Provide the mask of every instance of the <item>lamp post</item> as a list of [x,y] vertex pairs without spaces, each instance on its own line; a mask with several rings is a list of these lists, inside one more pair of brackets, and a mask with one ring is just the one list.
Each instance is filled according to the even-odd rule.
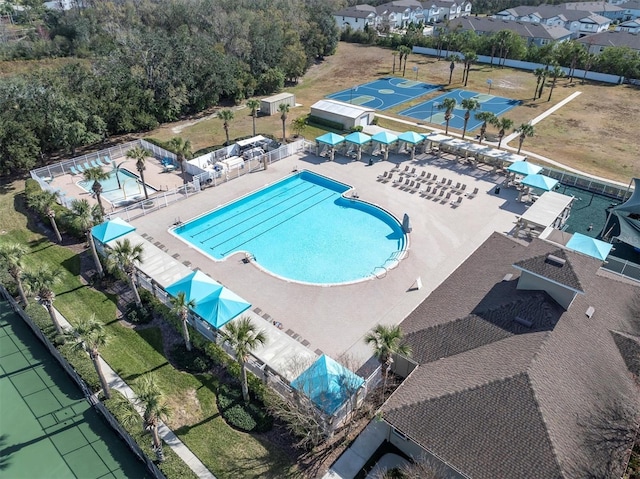
[[430,122],[433,123],[433,112],[434,106],[435,106],[439,107],[440,105],[438,103],[434,102],[431,105]]
[[492,81],[491,79],[487,79],[487,84],[489,85],[488,90],[488,94],[492,93],[491,92],[492,85]]
[[413,69],[413,70],[415,73],[416,74],[415,79],[417,82],[418,76],[418,68],[419,70],[418,66],[414,66]]

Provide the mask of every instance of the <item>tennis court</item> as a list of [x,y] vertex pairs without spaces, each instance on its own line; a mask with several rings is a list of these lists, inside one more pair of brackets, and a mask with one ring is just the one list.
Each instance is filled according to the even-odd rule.
[[431,92],[440,88],[440,86],[406,79],[404,78],[388,77],[368,83],[356,86],[327,96],[327,98],[380,110],[386,110],[403,103]]
[[462,129],[464,125],[464,117],[465,111],[460,106],[463,99],[474,98],[478,100],[480,104],[480,109],[472,112],[467,127],[468,132],[480,126],[483,123],[475,118],[475,114],[481,111],[488,111],[493,113],[498,116],[521,104],[521,101],[487,94],[482,94],[471,91],[456,89],[428,101],[424,102],[402,111],[398,114],[405,116],[438,124],[444,126],[446,122],[444,118],[445,112],[437,108],[447,98],[453,98],[457,101],[457,106],[454,110],[448,126],[452,128]]
[[4,477],[37,479],[46,477],[95,479],[102,478],[137,478],[152,477],[147,469],[134,455],[117,435],[90,406],[76,386],[24,323],[11,309],[7,302],[1,301],[0,306],[0,403],[2,407],[0,418],[0,468]]

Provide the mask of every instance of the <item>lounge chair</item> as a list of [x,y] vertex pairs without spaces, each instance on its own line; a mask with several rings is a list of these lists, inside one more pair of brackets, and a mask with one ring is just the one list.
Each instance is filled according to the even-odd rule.
[[432,180],[433,182],[437,182],[437,176],[438,175],[434,174]]
[[445,183],[446,185],[447,179],[443,177],[441,181],[441,183],[444,187]]
[[475,187],[473,191],[467,195],[470,198],[472,198],[476,196],[477,195],[479,191],[478,187]]
[[457,208],[462,202],[463,197],[461,196],[459,196],[456,201],[452,201],[451,204],[452,207]]
[[404,171],[403,169],[403,173],[408,173],[409,169],[409,165],[406,165]]
[[462,184],[461,191],[465,191],[467,186],[466,184]]
[[459,182],[457,182],[455,188],[457,190],[459,190],[461,186],[461,183]]
[[416,169],[415,167],[413,168],[412,169],[410,173],[411,176],[416,176]]
[[415,183],[417,183],[413,180],[412,179],[409,185],[408,184],[408,189],[413,190],[415,189]]
[[451,186],[452,184],[452,179],[448,179],[447,184],[447,186]]
[[386,180],[388,177],[388,172],[386,171],[382,174],[384,175],[378,175],[378,180]]
[[444,189],[440,189],[438,195],[440,197],[442,197],[444,194]]
[[430,180],[431,178],[431,173],[429,172],[426,177],[426,180]]
[[79,174],[83,174],[84,170],[84,168],[80,165],[76,165],[76,169]]
[[83,169],[86,170],[91,168],[91,167],[88,161],[83,164]]
[[98,164],[96,160],[92,160],[91,162],[91,166],[94,168],[101,168],[101,165]]
[[447,192],[446,197],[445,195],[445,200],[447,200],[448,201],[451,197],[451,192]]
[[98,157],[96,160],[96,163],[101,167],[108,166],[108,163],[105,163],[102,159]]
[[71,166],[69,170],[71,171],[72,175],[78,175],[81,173],[73,166]]
[[427,187],[423,192],[423,196],[426,197],[430,197],[431,195],[431,186],[427,186]]
[[426,179],[425,178],[426,172],[425,170],[422,170],[420,176],[418,177],[422,180]]

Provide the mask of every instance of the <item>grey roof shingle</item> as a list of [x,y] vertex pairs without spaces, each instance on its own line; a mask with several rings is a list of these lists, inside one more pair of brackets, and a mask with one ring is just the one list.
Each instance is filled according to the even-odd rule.
[[[513,266],[525,270],[544,277],[568,287],[582,292],[583,288],[567,256],[563,250],[558,249],[549,254],[546,254],[516,262]],[[558,258],[566,262],[563,264],[555,261],[550,256]]]
[[[596,471],[602,464],[603,453],[583,440],[590,433],[584,421],[607,404],[638,395],[623,358],[635,352],[636,337],[610,331],[634,331],[630,312],[638,287],[598,273],[600,263],[594,259],[568,251],[541,240],[535,240],[527,247],[496,232],[468,258],[455,272],[406,318],[401,327],[419,365],[385,403],[382,409],[384,419],[426,449],[434,452],[454,467],[474,478],[565,478],[584,477],[584,471]],[[518,272],[511,281],[503,281],[505,274],[514,271],[513,264],[544,258],[550,253],[565,257],[584,293],[577,296],[566,312],[544,292],[516,290]],[[530,330],[512,322],[512,316],[523,315],[533,323]],[[596,313],[589,318],[585,313],[591,305]]]
[[460,28],[463,30],[469,30],[482,33],[491,33],[503,30],[511,30],[521,37],[534,39],[537,38],[549,40],[556,40],[570,36],[571,32],[563,27],[555,26],[549,26],[538,23],[524,22],[513,20],[496,19],[488,17],[476,17],[464,16],[450,21],[450,29]]
[[606,47],[621,47],[625,46],[640,51],[640,35],[624,31],[615,31],[607,30],[607,31],[585,36],[576,40],[588,47],[594,45]]
[[610,332],[630,372],[640,378],[640,338],[629,334],[615,331]]

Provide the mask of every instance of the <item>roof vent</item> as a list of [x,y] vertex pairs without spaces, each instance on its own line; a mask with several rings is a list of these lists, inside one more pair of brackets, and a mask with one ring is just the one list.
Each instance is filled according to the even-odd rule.
[[566,262],[567,261],[563,258],[558,257],[551,254],[550,253],[547,257],[547,262],[554,264],[554,265],[562,267]]
[[528,328],[531,328],[533,324],[533,322],[524,318],[517,316],[514,318],[514,322],[515,322],[524,326]]
[[588,318],[590,319],[593,315],[595,312],[595,308],[591,306],[589,306],[585,313],[587,317]]
[[510,281],[512,279],[513,275],[514,274],[509,273],[505,275],[502,280],[504,282]]

